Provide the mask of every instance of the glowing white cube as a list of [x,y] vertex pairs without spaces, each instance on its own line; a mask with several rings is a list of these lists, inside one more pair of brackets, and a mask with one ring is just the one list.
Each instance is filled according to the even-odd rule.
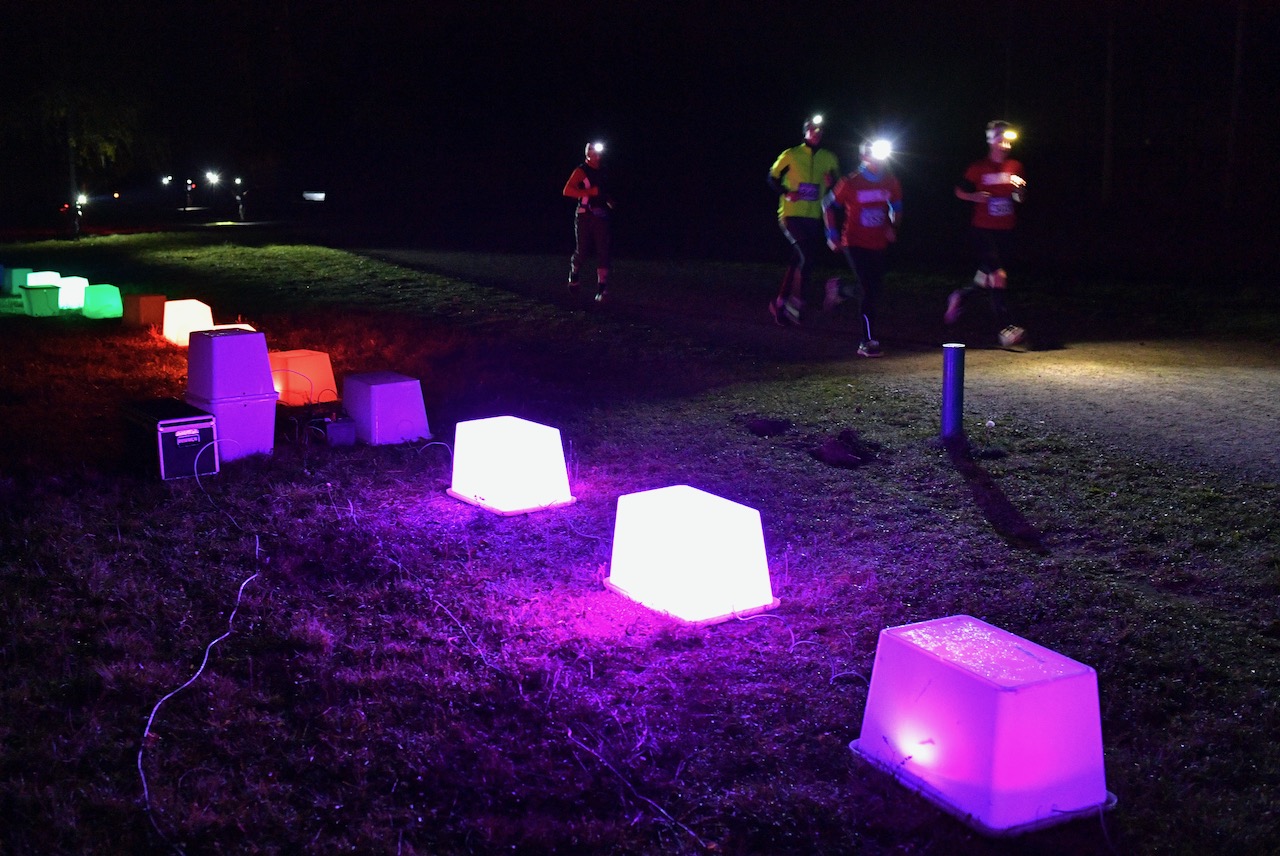
[[650,608],[691,623],[710,624],[771,609],[779,604],[772,592],[759,511],[686,485],[680,485],[624,495],[618,499],[610,573],[605,586]]
[[214,327],[211,309],[207,304],[195,299],[183,299],[179,300],[167,300],[164,305],[162,335],[171,342],[182,347],[188,347],[190,334],[195,331],[210,329]]
[[570,492],[561,435],[558,429],[511,416],[501,416],[457,423],[455,439],[452,482],[447,494],[503,515],[512,515],[564,506],[576,501]]
[[62,277],[61,274],[55,271],[33,271],[27,274],[27,280],[25,284],[33,286],[40,285],[40,286],[49,285],[60,286]]
[[979,831],[991,835],[1012,835],[1108,808],[1115,799],[1106,791],[1096,672],[1092,668],[965,614],[881,630],[860,735],[851,745],[854,752]]
[[65,276],[60,278],[59,287],[59,308],[65,310],[77,310],[82,309],[84,305],[85,291],[89,284],[87,278],[80,276]]
[[282,405],[296,406],[337,401],[338,393],[328,353],[309,350],[270,351],[269,356],[273,384]]

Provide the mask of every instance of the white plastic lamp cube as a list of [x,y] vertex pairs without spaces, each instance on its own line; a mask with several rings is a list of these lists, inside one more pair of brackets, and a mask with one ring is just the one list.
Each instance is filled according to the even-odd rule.
[[344,380],[342,397],[344,408],[356,424],[357,439],[369,445],[394,444],[431,438],[420,381],[395,372],[382,371],[348,375]]
[[282,405],[299,406],[335,401],[339,398],[330,360],[328,353],[310,350],[291,350],[287,351],[273,351],[268,354],[273,384]]
[[188,347],[190,334],[195,331],[210,329],[214,327],[211,309],[207,304],[195,299],[182,299],[178,300],[165,300],[162,333],[164,338],[181,347]]
[[32,286],[38,285],[43,286],[51,285],[60,286],[62,278],[61,274],[55,271],[32,271],[27,276],[26,284]]
[[165,295],[153,294],[126,294],[122,296],[123,306],[122,324],[126,327],[159,327],[163,328],[166,299]]
[[25,284],[19,287],[24,314],[34,317],[52,317],[59,315],[59,301],[60,287],[55,284]]
[[274,394],[271,369],[264,333],[238,329],[215,329],[193,331],[189,334],[187,395],[207,400]]
[[66,310],[81,310],[84,305],[85,291],[89,284],[87,278],[79,276],[63,276],[59,283],[60,290],[59,295],[59,308]]
[[647,607],[690,623],[709,624],[770,610],[780,603],[773,595],[759,511],[686,485],[679,485],[624,495],[618,499],[610,572],[605,584],[608,588]]
[[20,287],[27,284],[27,276],[33,272],[31,268],[12,268],[6,267],[4,271],[4,292],[7,294],[17,294]]
[[101,319],[123,317],[123,303],[119,288],[110,284],[91,284],[85,288],[82,314],[88,318]]
[[569,505],[576,501],[570,492],[561,435],[558,429],[511,416],[501,416],[457,423],[451,486],[447,492],[451,496],[503,515],[514,515]]
[[1013,835],[1099,811],[1115,803],[1105,786],[1097,679],[1093,668],[965,614],[882,630],[879,637],[860,735],[850,746],[856,754],[984,834],[1000,836]]

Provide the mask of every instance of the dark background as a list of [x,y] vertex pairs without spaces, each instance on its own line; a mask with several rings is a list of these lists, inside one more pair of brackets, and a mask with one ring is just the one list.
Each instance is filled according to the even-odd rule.
[[[3,104],[0,174],[0,223],[11,231],[57,225],[53,213],[77,185],[91,195],[86,224],[143,223],[185,206],[180,184],[212,167],[247,182],[250,218],[305,218],[350,237],[465,249],[568,251],[571,207],[559,191],[588,140],[604,140],[619,199],[617,234],[621,252],[639,255],[781,258],[782,247],[764,174],[780,150],[799,142],[802,121],[817,110],[828,117],[827,143],[850,169],[862,137],[881,132],[897,140],[895,167],[907,192],[902,259],[948,260],[962,250],[965,207],[950,195],[959,172],[984,151],[983,127],[990,118],[1008,118],[1023,132],[1015,155],[1025,162],[1031,190],[1021,229],[1027,257],[1063,265],[1267,272],[1274,269],[1276,215],[1280,6],[1275,0],[977,0],[969,2],[645,2],[641,0],[363,3],[286,0],[20,3],[4,0],[0,33]],[[192,204],[220,214],[232,211],[232,192],[199,186]],[[302,190],[325,190],[323,205],[303,205]],[[158,180],[167,173],[177,180],[166,192]]]

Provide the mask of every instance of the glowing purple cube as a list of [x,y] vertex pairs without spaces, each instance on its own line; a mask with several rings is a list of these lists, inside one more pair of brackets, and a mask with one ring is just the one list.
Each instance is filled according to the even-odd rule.
[[189,336],[187,393],[207,400],[246,396],[259,396],[274,393],[265,334],[239,329],[212,328],[190,332]]
[[618,498],[610,575],[604,582],[608,588],[650,608],[690,623],[709,624],[758,613],[776,607],[779,601],[773,597],[759,511],[686,485],[680,485],[624,495]]
[[447,491],[450,496],[503,515],[513,515],[570,505],[576,500],[570,493],[561,435],[558,429],[511,416],[500,416],[457,423],[456,429],[451,487]]
[[1115,800],[1106,790],[1096,672],[1092,668],[965,614],[881,630],[860,735],[851,745],[855,753],[986,835],[1012,835],[1108,808]]

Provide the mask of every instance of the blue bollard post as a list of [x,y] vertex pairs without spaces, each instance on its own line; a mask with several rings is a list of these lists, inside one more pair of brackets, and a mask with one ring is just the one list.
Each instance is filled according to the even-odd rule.
[[956,343],[944,344],[943,388],[941,420],[941,437],[944,441],[961,437],[964,433],[962,417],[963,413],[964,365],[965,345]]

